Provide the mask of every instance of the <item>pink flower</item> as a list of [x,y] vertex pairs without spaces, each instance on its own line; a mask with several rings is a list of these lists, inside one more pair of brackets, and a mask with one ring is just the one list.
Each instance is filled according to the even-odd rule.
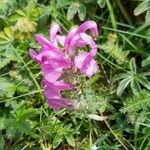
[[64,83],[64,81],[62,80],[58,81],[54,83],[46,82],[48,81],[44,80],[42,82],[43,89],[44,87],[44,92],[47,102],[49,106],[56,110],[63,108],[75,107],[73,106],[75,106],[75,102],[71,100],[61,97],[60,91],[63,90],[70,90],[74,88],[74,86],[73,85]]
[[[29,53],[33,60],[40,64],[41,69],[43,73],[44,79],[42,82],[42,84],[44,91],[45,96],[49,106],[54,109],[57,110],[63,108],[70,108],[75,107],[76,103],[72,100],[70,100],[66,98],[61,97],[61,91],[64,90],[71,90],[75,87],[72,84],[66,83],[62,80],[63,78],[62,73],[64,72],[71,73],[73,67],[74,68],[75,67],[79,69],[81,73],[85,74],[86,76],[90,77],[96,73],[98,69],[98,66],[95,61],[94,58],[97,52],[97,48],[95,43],[92,37],[93,36],[96,37],[98,36],[97,24],[93,21],[85,21],[81,26],[70,29],[72,30],[65,36],[60,34],[63,34],[59,25],[55,23],[51,25],[50,31],[49,40],[38,34],[35,35],[35,40],[42,45],[39,53],[36,53],[33,49],[29,49]],[[78,54],[78,48],[82,48],[84,47],[87,46],[91,49],[88,53],[83,51]],[[85,33],[88,30],[92,31],[91,32],[92,36]],[[61,45],[61,47],[58,46]]]
[[95,61],[94,59],[93,59],[96,54],[97,50],[95,43],[90,36],[84,33],[83,33],[81,34],[80,35],[81,39],[91,48],[91,51],[89,52],[82,52],[77,56],[75,58],[75,65],[81,72],[85,74],[89,77],[90,77],[97,72],[98,68],[98,66]]

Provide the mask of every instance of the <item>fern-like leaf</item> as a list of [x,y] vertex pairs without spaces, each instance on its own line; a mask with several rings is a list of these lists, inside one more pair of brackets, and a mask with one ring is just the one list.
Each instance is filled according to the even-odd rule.
[[138,94],[132,97],[128,98],[127,99],[124,103],[124,106],[121,110],[121,112],[126,113],[139,112],[137,111],[143,110],[149,107],[150,105],[150,92],[144,90],[142,91]]

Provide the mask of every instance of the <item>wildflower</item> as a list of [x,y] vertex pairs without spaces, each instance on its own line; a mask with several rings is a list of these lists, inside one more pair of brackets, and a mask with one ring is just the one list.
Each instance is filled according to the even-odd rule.
[[[69,83],[70,81],[67,83],[64,82],[63,77],[64,72],[69,75],[74,69],[75,68],[79,69],[81,73],[85,74],[86,76],[90,77],[96,73],[98,69],[98,64],[97,66],[95,59],[94,61],[95,54],[96,56],[97,49],[96,45],[92,37],[85,33],[89,28],[90,32],[91,30],[92,36],[97,37],[98,33],[97,29],[97,25],[95,22],[91,21],[85,21],[81,26],[73,28],[70,31],[67,36],[61,35],[62,33],[61,29],[59,25],[55,23],[53,23],[50,29],[49,41],[42,36],[38,34],[35,35],[35,40],[42,45],[39,53],[37,53],[32,49],[29,50],[29,53],[33,60],[40,64],[41,69],[43,73],[44,78],[42,82],[42,84],[44,91],[45,96],[49,106],[54,109],[57,110],[63,108],[73,107],[75,108],[76,103],[72,100],[70,100],[66,98],[61,97],[60,91],[65,90],[71,90],[75,87],[73,85]],[[77,55],[76,56],[78,48],[82,48],[86,46],[89,46],[91,51],[87,52],[81,52]]]

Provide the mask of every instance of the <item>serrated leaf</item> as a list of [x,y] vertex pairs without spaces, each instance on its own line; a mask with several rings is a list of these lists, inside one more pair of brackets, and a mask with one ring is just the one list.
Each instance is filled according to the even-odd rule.
[[11,138],[16,136],[14,135],[17,133],[26,134],[30,134],[31,130],[31,126],[29,122],[27,121],[20,121],[16,119],[9,118],[5,120],[5,124],[7,136]]
[[130,61],[129,65],[130,69],[133,73],[136,73],[137,72],[136,61],[135,63],[135,58],[132,58]]
[[117,90],[117,95],[120,96],[121,96],[123,92],[130,82],[131,82],[132,78],[131,77],[127,77],[129,78],[124,79],[120,82],[118,87]]
[[72,19],[77,12],[79,8],[79,4],[76,2],[75,2],[71,4],[67,12],[67,19],[70,20]]
[[142,13],[150,9],[150,0],[144,0],[139,6],[138,5],[134,11],[134,15],[136,15],[136,16],[141,14]]
[[14,48],[8,43],[5,45],[0,47],[0,69],[7,65],[8,64],[12,61],[18,61],[18,59],[15,54],[14,52]]
[[20,133],[28,135],[29,134],[30,136],[31,128],[31,123],[30,125],[29,121],[19,121],[18,124],[18,130]]
[[71,133],[70,134],[68,133],[64,135],[66,136],[65,137],[69,145],[73,146],[74,148],[75,144],[75,141]]
[[58,147],[58,146],[63,140],[63,135],[58,133],[59,134],[56,134],[53,140],[53,147],[54,149]]
[[150,82],[145,78],[147,77],[138,76],[138,78],[137,78],[140,83],[145,87],[150,90]]
[[98,4],[100,8],[104,8],[106,4],[105,0],[97,0],[97,4]]
[[132,90],[135,95],[139,93],[141,90],[139,83],[134,79],[133,79],[130,84]]
[[148,57],[142,61],[142,67],[146,67],[146,66],[150,65],[150,56]]
[[148,91],[142,90],[142,91],[134,96],[130,97],[126,97],[128,98],[124,101],[123,105],[124,103],[124,107],[121,111],[124,113],[129,112],[127,113],[136,112],[142,109],[149,107],[150,103],[150,93]]
[[20,121],[29,119],[35,117],[35,115],[39,114],[38,113],[38,111],[37,110],[32,108],[27,108],[29,109],[23,108],[22,107],[16,111],[16,116],[19,121],[20,119]]
[[80,4],[78,11],[79,17],[79,18],[82,22],[85,18],[86,16],[86,8],[84,4]]
[[16,86],[15,83],[11,82],[10,80],[6,78],[0,77],[0,96],[3,97],[12,97],[14,94],[16,90]]

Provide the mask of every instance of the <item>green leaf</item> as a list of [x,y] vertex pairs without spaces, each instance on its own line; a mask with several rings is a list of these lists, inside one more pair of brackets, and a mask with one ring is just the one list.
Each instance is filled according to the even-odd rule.
[[118,87],[117,90],[117,95],[120,96],[121,96],[123,92],[130,82],[131,82],[132,78],[133,77],[129,77],[125,79],[124,79],[120,82]]
[[14,94],[16,90],[16,86],[15,83],[12,82],[6,78],[0,77],[0,96],[3,97],[12,97]]
[[58,147],[58,146],[63,140],[63,135],[58,133],[59,134],[56,134],[53,140],[53,147],[54,149]]
[[31,126],[29,122],[30,121],[20,121],[16,119],[12,118],[9,118],[5,120],[5,124],[7,136],[11,138],[14,137],[15,137],[16,133],[27,134],[27,135],[30,134],[31,130]]
[[138,72],[137,71],[136,63],[135,62],[135,58],[132,58],[130,61],[129,66],[130,70],[134,73]]
[[79,4],[77,2],[73,2],[75,3],[72,3],[67,12],[67,19],[69,20],[73,19],[74,15],[76,14],[79,8]]
[[86,8],[84,4],[80,4],[78,11],[79,17],[82,22],[85,18],[86,16]]
[[73,146],[74,148],[75,144],[75,141],[71,133],[67,133],[66,135],[65,133],[65,137],[69,145]]
[[134,11],[134,15],[137,15],[135,16],[139,15],[144,12],[150,9],[150,0],[145,0],[137,7],[136,8]]
[[12,28],[10,27],[6,27],[5,29],[4,27],[4,32],[8,38],[12,41],[14,41],[14,33]]
[[115,81],[122,79],[127,78],[131,75],[127,73],[121,73],[119,74],[118,75],[114,77],[114,81]]
[[35,6],[36,6],[34,1],[32,0],[30,0],[27,5],[26,7],[26,11],[29,15],[35,8]]
[[150,104],[150,93],[148,91],[142,90],[140,93],[135,95],[131,97],[129,97],[125,100],[123,104],[124,104],[124,106],[121,111],[121,112],[126,113],[127,111],[130,115],[130,113],[140,111],[138,110],[149,108]]
[[1,46],[0,49],[0,69],[4,67],[12,61],[18,61],[18,59],[14,52],[14,49],[8,42],[7,45]]
[[15,1],[17,0],[10,0],[12,1],[8,0],[0,0],[0,15],[7,15],[11,13],[15,7],[17,2]]
[[27,109],[23,107],[22,109],[22,107],[16,111],[16,115],[17,119],[21,121],[29,119],[35,117],[35,115],[39,114],[38,113],[37,109],[29,108]]
[[2,135],[0,135],[0,150],[3,150],[4,148],[4,140]]
[[144,67],[150,65],[150,56],[148,57],[142,61],[142,67]]
[[100,8],[104,8],[106,4],[105,1],[106,0],[97,0],[97,4],[98,4]]
[[43,10],[42,8],[36,8],[36,9],[32,11],[29,15],[29,17],[34,19],[35,18],[41,14]]
[[141,89],[139,83],[134,79],[133,79],[130,84],[132,90],[135,95],[139,93]]
[[61,8],[71,4],[72,1],[70,0],[57,0],[57,8]]
[[5,128],[4,123],[5,118],[1,117],[0,118],[0,130],[3,130]]
[[150,11],[149,9],[146,13],[145,20],[145,22],[148,22],[146,23],[150,22]]
[[25,17],[26,16],[25,12],[21,11],[23,10],[18,9],[17,11],[16,9],[16,13],[20,15],[21,16]]
[[29,92],[29,86],[25,85],[19,85],[15,88],[18,88],[15,90],[19,93],[24,93]]
[[150,90],[150,82],[145,78],[147,77],[138,76],[138,78],[137,78],[140,83],[145,87]]

